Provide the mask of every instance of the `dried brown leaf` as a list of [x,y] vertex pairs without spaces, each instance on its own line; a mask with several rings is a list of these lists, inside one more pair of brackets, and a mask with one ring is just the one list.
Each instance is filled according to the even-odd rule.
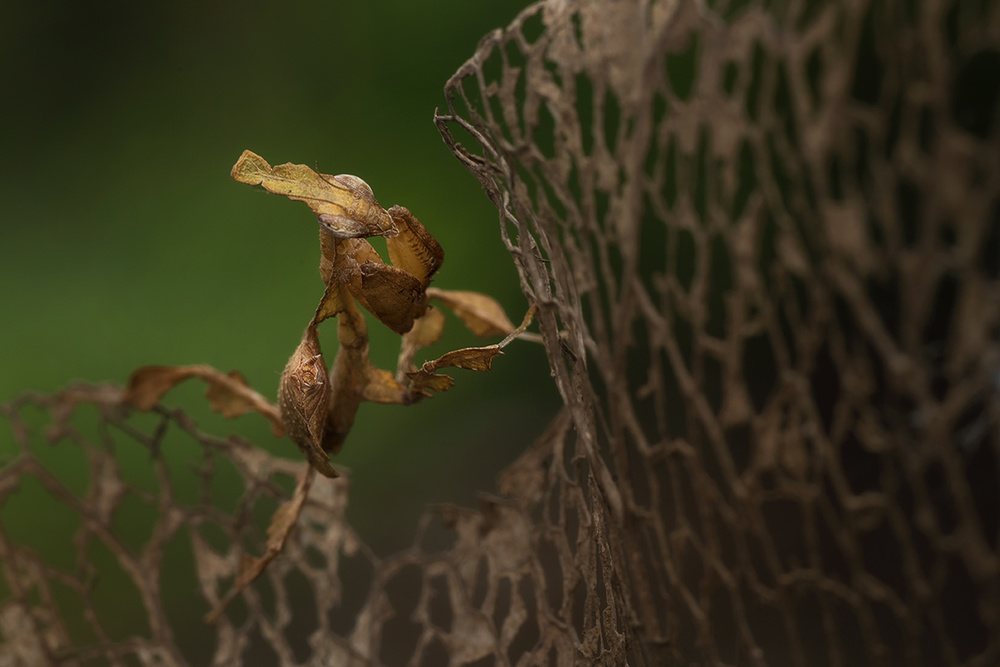
[[207,365],[176,366],[150,365],[138,369],[131,374],[122,398],[123,402],[144,411],[152,409],[172,387],[192,377],[197,377],[209,384],[207,396],[213,409],[228,417],[236,417],[251,411],[258,412],[271,422],[273,432],[278,436],[284,435],[283,421],[277,407],[249,386],[241,374],[235,371],[229,374],[225,374]]
[[430,288],[426,291],[428,297],[440,301],[454,312],[476,336],[487,337],[495,335],[506,335],[512,332],[515,328],[507,316],[502,307],[495,299],[480,293],[468,291],[458,291]]
[[332,467],[322,445],[331,386],[314,326],[310,325],[305,331],[298,347],[284,369],[279,384],[278,403],[288,435],[306,456],[312,466],[328,477],[334,478],[339,475]]
[[376,201],[369,186],[360,179],[350,175],[332,176],[318,173],[307,166],[288,163],[273,167],[261,157],[247,150],[240,157],[231,172],[232,179],[242,183],[263,187],[266,191],[306,203],[317,216],[323,228],[337,238],[357,238],[369,236],[395,236],[396,229],[390,216]]

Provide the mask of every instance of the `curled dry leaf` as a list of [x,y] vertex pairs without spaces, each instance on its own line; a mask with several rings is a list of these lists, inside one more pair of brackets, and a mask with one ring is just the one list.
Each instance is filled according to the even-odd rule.
[[318,217],[322,227],[337,238],[356,238],[370,236],[391,236],[396,234],[396,229],[390,216],[376,201],[369,186],[360,179],[349,175],[332,176],[315,172],[307,166],[288,163],[273,167],[259,155],[247,150],[241,156],[231,171],[232,178],[241,183],[262,187],[268,192],[285,196],[293,200],[305,202]]
[[335,478],[339,475],[332,467],[322,445],[323,441],[331,387],[314,325],[310,325],[305,331],[298,347],[289,360],[281,376],[278,394],[278,406],[288,435],[305,455],[313,467],[327,477]]
[[250,387],[243,376],[236,371],[227,375],[207,365],[173,366],[152,365],[139,368],[131,374],[121,401],[145,411],[152,409],[170,389],[186,379],[197,376],[209,385],[206,395],[212,408],[226,417],[233,418],[253,411],[265,416],[271,423],[275,436],[285,435],[281,416],[276,406]]
[[480,337],[487,337],[497,335],[509,335],[515,328],[513,323],[509,320],[502,307],[495,299],[477,292],[444,290],[433,288],[428,288],[427,293],[428,297],[439,301],[450,308],[465,324],[474,334]]

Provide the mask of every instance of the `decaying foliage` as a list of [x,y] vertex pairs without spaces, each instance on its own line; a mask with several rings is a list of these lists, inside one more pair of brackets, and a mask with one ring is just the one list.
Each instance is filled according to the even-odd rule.
[[[439,506],[422,518],[414,548],[387,559],[370,553],[343,520],[348,484],[341,478],[296,495],[304,516],[281,557],[221,615],[202,654],[175,635],[154,571],[169,536],[188,530],[201,595],[212,606],[238,570],[239,543],[254,535],[237,517],[265,495],[283,496],[270,480],[291,467],[237,441],[219,441],[198,433],[182,414],[155,407],[160,421],[140,431],[118,409],[114,389],[90,389],[102,413],[98,441],[88,443],[68,425],[82,392],[19,399],[3,408],[22,448],[0,473],[0,503],[12,501],[19,480],[33,478],[81,518],[78,544],[106,543],[137,590],[151,622],[144,637],[113,637],[93,612],[91,569],[59,570],[0,532],[0,559],[8,592],[0,601],[0,658],[22,664],[102,658],[151,664],[210,663],[497,665],[514,664],[991,665],[1000,661],[1000,86],[1000,10],[994,4],[956,1],[730,3],[550,1],[527,8],[508,29],[489,34],[446,87],[450,105],[436,119],[446,141],[498,206],[503,237],[533,303],[565,409],[474,510]],[[248,485],[235,514],[178,502],[160,452],[164,434],[179,430],[197,441],[205,455],[204,487],[227,461]],[[112,431],[146,447],[162,481],[144,500],[161,511],[152,537],[137,551],[115,545],[113,515],[128,491],[106,438]],[[92,481],[81,498],[48,474],[31,448],[33,405],[51,415],[50,439],[87,452]],[[96,640],[76,641],[54,600],[59,588],[75,591]],[[436,317],[417,317],[403,341],[417,347],[440,329]],[[229,547],[211,547],[200,535],[205,523],[220,527]],[[309,348],[301,355],[303,388],[319,377]],[[347,208],[322,212],[352,240],[358,228],[337,221]],[[368,226],[390,229],[379,214],[361,216]],[[433,363],[421,381],[436,390]]]

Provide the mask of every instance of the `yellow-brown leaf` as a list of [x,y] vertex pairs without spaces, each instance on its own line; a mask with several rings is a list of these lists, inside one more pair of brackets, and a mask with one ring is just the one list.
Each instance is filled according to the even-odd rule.
[[439,300],[453,311],[475,335],[482,337],[498,335],[506,335],[516,329],[505,313],[501,305],[494,298],[475,292],[465,291],[442,290],[430,287],[427,291],[428,298]]
[[396,234],[396,229],[389,214],[378,204],[368,186],[362,180],[350,175],[331,176],[317,173],[307,166],[288,163],[273,167],[261,157],[250,151],[244,151],[231,171],[232,179],[242,183],[263,187],[266,191],[306,203],[317,216],[323,228],[337,238],[356,238],[368,236],[391,236]]

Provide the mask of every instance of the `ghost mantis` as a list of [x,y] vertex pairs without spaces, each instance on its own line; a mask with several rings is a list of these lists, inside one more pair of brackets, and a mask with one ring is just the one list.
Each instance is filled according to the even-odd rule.
[[[429,288],[431,279],[445,259],[441,246],[412,213],[404,207],[381,208],[367,183],[352,175],[328,176],[303,165],[286,164],[273,167],[255,153],[245,151],[232,170],[233,179],[307,204],[317,216],[320,227],[320,274],[327,288],[281,378],[277,402],[286,431],[317,471],[329,477],[337,477],[326,452],[338,452],[351,428],[361,401],[408,405],[454,384],[451,378],[435,371],[447,366],[488,371],[493,358],[529,324],[531,314],[518,329],[510,323],[499,304],[485,295]],[[413,364],[414,352],[440,339],[445,317],[429,304],[432,298],[453,309],[478,335],[507,334],[497,345],[457,350],[416,368]],[[369,339],[362,307],[403,339],[396,375],[370,364]],[[328,373],[316,332],[319,323],[336,316],[339,349],[332,367]],[[390,263],[385,263],[366,238],[385,237]]]
[[[214,408],[229,418],[255,410],[269,419],[276,434],[287,434],[306,456],[312,467],[327,477],[338,477],[327,453],[338,453],[352,426],[361,401],[408,405],[453,386],[453,378],[436,372],[442,367],[489,371],[492,361],[510,341],[522,334],[533,317],[533,307],[519,327],[514,327],[497,301],[480,293],[430,288],[431,279],[443,264],[444,252],[437,241],[408,209],[398,205],[386,210],[379,205],[370,187],[357,176],[321,174],[304,165],[286,164],[273,167],[252,151],[244,151],[232,170],[233,179],[309,205],[320,225],[320,274],[326,289],[280,379],[277,407],[249,387],[238,371],[227,375],[207,366],[148,366],[133,372],[124,400],[142,409],[151,409],[172,386],[190,377],[200,377],[209,384],[208,397]],[[430,304],[431,299],[451,309],[478,336],[504,335],[505,339],[494,345],[456,350],[416,367],[414,361],[415,352],[441,339],[445,316]],[[367,326],[362,307],[402,338],[396,374],[371,365]],[[318,325],[329,318],[337,318],[338,354],[328,372],[318,337]],[[374,236],[385,237],[390,263],[385,263],[367,239]]]
[[[195,376],[209,383],[208,397],[213,408],[230,418],[255,410],[267,418],[277,436],[287,434],[305,455],[311,468],[302,476],[292,498],[276,511],[268,531],[267,551],[261,558],[244,558],[232,590],[223,597],[208,618],[214,621],[232,598],[249,585],[282,550],[302,510],[316,471],[332,479],[338,476],[328,457],[340,450],[354,422],[361,401],[408,405],[453,386],[453,378],[436,371],[449,367],[483,371],[491,368],[492,361],[510,342],[525,332],[535,310],[530,309],[519,327],[514,326],[496,301],[480,293],[435,289],[429,285],[445,256],[438,242],[409,210],[398,205],[384,210],[365,181],[350,175],[329,176],[295,163],[272,166],[252,151],[244,151],[231,171],[233,179],[306,204],[316,216],[320,227],[320,275],[326,288],[296,348],[280,377],[277,406],[252,389],[238,372],[224,374],[209,366],[148,366],[133,372],[122,401],[148,411],[176,383]],[[446,319],[432,304],[432,300],[449,308],[478,336],[505,336],[498,344],[456,350],[415,366],[415,352],[440,340]],[[377,368],[370,362],[368,329],[362,308],[402,338],[396,373]],[[339,350],[329,371],[317,338],[320,323],[336,317]],[[376,236],[385,238],[390,262],[386,263],[367,239]]]

